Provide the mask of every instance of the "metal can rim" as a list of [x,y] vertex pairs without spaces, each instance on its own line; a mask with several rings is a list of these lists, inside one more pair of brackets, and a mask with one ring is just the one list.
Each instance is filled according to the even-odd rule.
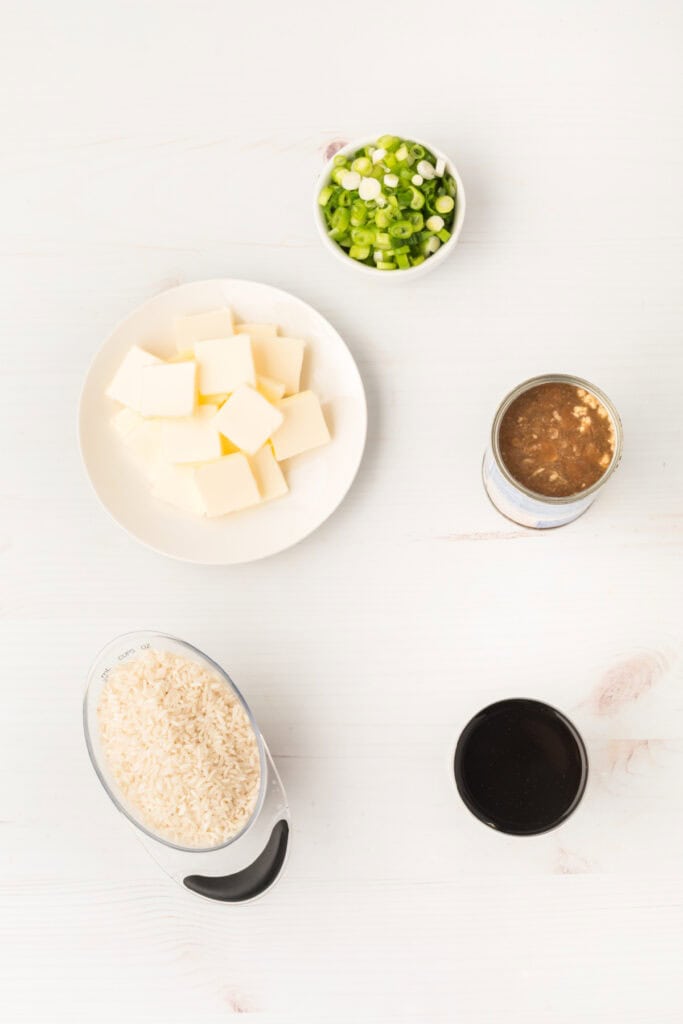
[[[602,390],[585,379],[567,374],[543,374],[526,380],[518,385],[506,395],[500,404],[494,418],[491,430],[491,447],[497,467],[509,483],[520,492],[535,500],[552,505],[567,505],[598,491],[613,473],[621,461],[623,445],[623,428],[620,416],[614,404]],[[582,388],[592,394],[603,404],[611,418],[615,433],[615,445],[611,462],[600,478],[590,487],[571,495],[561,497],[547,496],[534,491],[519,482],[508,470],[500,455],[499,436],[500,426],[504,415],[512,402],[532,388],[545,383],[563,383]]]

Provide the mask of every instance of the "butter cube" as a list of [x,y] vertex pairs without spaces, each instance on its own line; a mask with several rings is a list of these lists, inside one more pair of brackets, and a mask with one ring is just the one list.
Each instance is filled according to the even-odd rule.
[[279,401],[275,407],[284,415],[284,421],[278,430],[271,437],[275,457],[279,462],[329,442],[330,436],[318,398],[312,391],[305,391]]
[[194,477],[207,517],[220,516],[258,504],[260,500],[259,488],[246,456],[238,452],[223,457],[219,460],[201,465],[194,470]]
[[190,467],[164,464],[159,466],[152,482],[152,492],[154,496],[182,511],[200,516],[204,514],[204,506],[196,483],[194,470]]
[[140,415],[127,407],[123,407],[112,418],[111,422],[114,428],[124,442],[144,421]]
[[176,464],[204,462],[220,458],[223,453],[220,436],[215,424],[216,406],[203,405],[199,407],[194,417],[161,420],[161,447],[163,457],[170,463]]
[[147,420],[140,418],[140,423],[123,438],[125,444],[132,454],[136,462],[146,477],[153,480],[161,462],[161,423],[157,420]]
[[196,364],[192,362],[181,362],[173,364],[164,363],[143,367],[142,372],[142,390],[140,411],[144,417],[171,417],[192,416],[196,402]]
[[272,339],[253,339],[254,362],[258,376],[266,377],[282,382],[285,386],[285,395],[293,395],[299,391],[305,344],[302,340],[285,337],[279,337]]
[[285,385],[279,381],[274,380],[270,378],[257,375],[256,382],[258,391],[270,402],[275,402],[284,397],[285,391]]
[[142,378],[142,372],[145,367],[162,363],[162,360],[134,344],[128,351],[114,377],[106,391],[108,396],[136,412],[141,412]]
[[211,339],[198,342],[195,346],[195,354],[199,371],[199,391],[201,395],[214,395],[233,392],[243,384],[255,385],[255,371],[250,337],[246,335],[239,335],[232,338]]
[[200,394],[198,400],[199,406],[208,406],[216,408],[220,407],[227,399],[229,397],[227,393],[222,394],[218,394],[205,396]]
[[271,324],[251,323],[235,324],[235,333],[249,335],[253,341],[269,340],[277,337],[277,325]]
[[234,322],[232,312],[228,307],[216,310],[177,318],[174,325],[174,332],[178,353],[192,352],[196,343],[204,340],[227,337],[234,334]]
[[236,390],[216,414],[215,423],[218,430],[234,445],[249,454],[254,454],[282,424],[284,415],[255,390],[246,385]]
[[258,485],[262,501],[268,501],[285,495],[288,491],[288,486],[279,464],[275,459],[269,445],[266,445],[250,458],[250,465]]

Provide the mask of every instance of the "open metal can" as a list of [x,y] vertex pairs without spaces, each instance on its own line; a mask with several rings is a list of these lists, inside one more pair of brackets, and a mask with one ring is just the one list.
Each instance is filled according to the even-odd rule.
[[[501,514],[520,525],[536,529],[544,529],[562,526],[574,521],[588,509],[621,460],[623,441],[623,430],[619,414],[610,399],[598,388],[581,378],[562,374],[547,374],[527,380],[511,391],[502,401],[494,418],[489,446],[485,453],[483,463],[483,482],[489,498]],[[614,447],[610,463],[597,481],[580,492],[564,497],[552,497],[539,494],[530,489],[513,477],[502,459],[500,444],[500,431],[504,416],[513,402],[530,389],[549,383],[561,383],[585,390],[600,402],[609,415],[614,433]]]

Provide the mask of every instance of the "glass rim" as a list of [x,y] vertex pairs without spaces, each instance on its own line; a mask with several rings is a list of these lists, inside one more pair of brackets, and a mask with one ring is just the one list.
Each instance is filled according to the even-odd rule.
[[[547,834],[562,826],[580,806],[586,791],[590,772],[590,761],[586,744],[578,728],[566,714],[547,701],[532,697],[504,697],[489,703],[472,714],[462,728],[452,749],[450,760],[450,771],[456,791],[467,810],[480,822],[495,832],[515,838],[530,838]],[[566,728],[576,744],[581,762],[581,776],[574,797],[559,817],[543,828],[524,830],[509,830],[497,826],[476,806],[463,789],[459,780],[458,761],[462,754],[462,742],[466,734],[478,719],[492,709],[508,704],[519,704],[534,705],[553,714]]]

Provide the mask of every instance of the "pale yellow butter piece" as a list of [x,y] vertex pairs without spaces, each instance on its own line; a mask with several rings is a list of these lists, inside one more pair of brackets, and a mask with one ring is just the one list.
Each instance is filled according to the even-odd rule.
[[220,433],[238,448],[253,455],[283,423],[283,414],[254,389],[246,386],[237,389],[220,409],[215,418],[215,424]]
[[288,486],[279,464],[275,459],[270,445],[266,445],[250,458],[250,464],[258,485],[262,501],[268,501],[282,496],[288,493]]
[[229,338],[213,339],[198,342],[195,346],[195,352],[199,373],[199,391],[201,395],[217,395],[234,392],[241,384],[255,385],[256,381],[251,342],[248,336],[242,335]]
[[140,415],[127,407],[123,407],[113,416],[111,422],[114,428],[124,442],[145,420]]
[[220,516],[258,504],[261,500],[258,486],[246,456],[239,452],[222,457],[219,460],[201,465],[194,470],[194,477],[207,517]]
[[285,416],[281,427],[270,437],[276,459],[281,461],[330,442],[330,436],[319,400],[313,392],[305,391],[279,401],[275,407]]
[[126,354],[109,386],[105,392],[108,396],[136,412],[141,412],[142,380],[142,373],[144,368],[155,364],[161,364],[163,360],[134,344]]
[[285,337],[278,337],[274,339],[253,340],[253,350],[256,372],[259,376],[273,379],[284,384],[286,397],[299,392],[305,345],[303,340]]
[[181,362],[176,364],[164,363],[143,367],[141,376],[142,390],[140,411],[143,416],[152,417],[180,417],[193,415],[196,403],[196,364],[192,362]]
[[249,335],[252,341],[268,340],[277,337],[278,326],[273,324],[253,323],[244,323],[235,325],[235,333]]
[[275,402],[284,397],[285,391],[285,385],[281,382],[270,378],[257,375],[256,381],[257,389],[268,401]]
[[227,399],[229,397],[227,393],[211,395],[199,395],[199,406],[211,406],[220,407]]
[[215,424],[217,407],[205,405],[198,408],[194,416],[186,418],[167,419],[161,421],[161,437],[162,455],[169,463],[178,464],[196,463],[218,459],[223,454],[220,436]]
[[161,422],[154,419],[146,420],[141,418],[139,425],[129,432],[123,440],[126,446],[131,452],[137,464],[148,479],[154,479],[162,461],[161,450]]
[[177,349],[179,353],[193,350],[195,344],[200,341],[231,336],[234,332],[234,319],[231,309],[226,308],[180,317],[175,321],[174,332]]
[[158,498],[180,510],[188,513],[200,516],[204,514],[204,507],[196,482],[194,469],[190,467],[167,464],[160,464],[157,469],[152,482],[152,493]]

